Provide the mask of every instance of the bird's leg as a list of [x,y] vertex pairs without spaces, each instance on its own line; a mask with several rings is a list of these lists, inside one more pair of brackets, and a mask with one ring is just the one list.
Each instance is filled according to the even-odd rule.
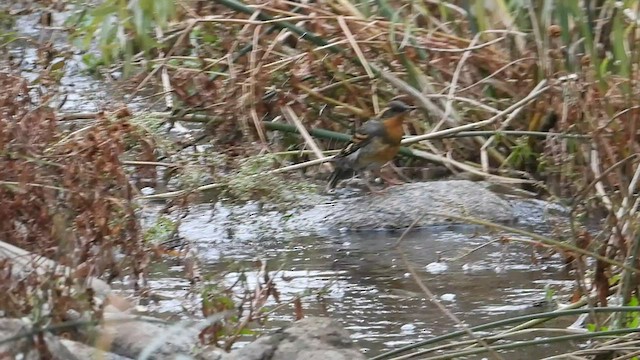
[[372,170],[366,170],[361,173],[364,183],[369,191],[370,192],[374,194],[380,194],[384,193],[386,189],[377,189],[372,183],[375,179],[375,172]]
[[393,176],[389,177],[385,176],[382,169],[381,169],[377,171],[377,174],[385,183],[393,185],[401,185],[405,183],[405,182],[398,178]]
[[387,192],[387,187],[385,187],[381,189],[377,189],[373,186],[371,184],[368,180],[366,183],[366,185],[367,187],[370,192],[377,195],[384,194]]
[[411,179],[404,174],[401,169],[396,166],[393,162],[390,162],[387,164],[396,178],[396,182],[400,181],[401,182],[396,185],[400,185],[406,183],[412,182]]

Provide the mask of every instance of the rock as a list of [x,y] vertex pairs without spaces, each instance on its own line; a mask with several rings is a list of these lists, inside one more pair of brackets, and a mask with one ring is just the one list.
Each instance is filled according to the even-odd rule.
[[443,216],[424,213],[429,212],[476,218],[503,223],[516,221],[516,216],[510,203],[489,190],[482,184],[465,180],[440,181],[412,183],[390,187],[383,194],[365,194],[347,199],[339,198],[328,204],[318,205],[299,215],[299,219],[292,219],[303,223],[307,220],[314,221],[314,226],[332,229],[361,230],[404,229],[410,226],[417,218],[424,215],[414,226],[421,227],[436,225],[462,224],[465,222]]
[[[136,358],[151,346],[154,348],[148,359],[176,359],[176,355],[185,355],[190,353],[194,345],[198,341],[197,337],[198,331],[192,327],[168,327],[146,321],[135,320],[131,321],[118,321],[110,322],[102,327],[101,336],[104,336],[111,340],[109,350],[113,353],[122,356],[132,358]],[[110,320],[131,318],[132,316],[119,313],[104,313],[105,319]]]
[[48,358],[56,360],[75,360],[79,358],[69,351],[57,338],[50,334],[45,333],[44,338],[47,348],[51,356],[42,356],[35,347],[33,341],[35,336],[31,335],[26,335],[31,331],[31,327],[21,320],[15,319],[4,318],[0,320],[0,340],[2,340],[20,335],[24,335],[11,342],[0,344],[0,358],[4,359],[21,358],[27,360],[35,360],[43,358]]
[[200,360],[230,360],[230,354],[219,348],[211,345],[209,345],[198,349],[195,355],[195,359]]
[[272,335],[262,337],[238,350],[231,352],[224,360],[338,360],[365,359],[364,355],[357,349],[351,340],[349,334],[338,322],[330,318],[310,317],[294,322],[291,326],[279,330]]
[[112,353],[103,351],[93,347],[77,342],[65,339],[61,339],[62,344],[71,352],[81,359],[94,360],[131,360],[131,358],[122,356]]
[[[427,212],[441,213],[465,217],[471,217],[506,224],[515,222],[519,214],[514,209],[513,202],[489,190],[487,183],[464,180],[442,180],[444,181],[419,182],[389,187],[383,194],[359,193],[351,192],[352,196],[310,194],[300,195],[295,207],[285,212],[264,208],[253,202],[238,206],[218,203],[213,207],[209,204],[191,206],[191,215],[183,219],[180,228],[181,235],[193,242],[208,241],[213,237],[232,238],[239,241],[252,240],[257,236],[279,238],[293,234],[297,237],[303,234],[324,234],[338,230],[402,230],[410,226],[414,220]],[[430,214],[426,214],[415,226],[424,227],[443,225],[464,225],[466,221]],[[161,212],[159,206],[152,211]]]

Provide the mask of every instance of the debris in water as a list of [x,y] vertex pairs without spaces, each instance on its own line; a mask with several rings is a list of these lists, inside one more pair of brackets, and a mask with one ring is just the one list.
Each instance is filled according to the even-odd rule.
[[456,295],[451,293],[448,293],[441,295],[441,300],[446,301],[452,302],[455,301]]
[[447,269],[448,271],[448,266],[446,263],[442,262],[433,262],[425,266],[426,271],[432,274],[439,274],[444,273]]

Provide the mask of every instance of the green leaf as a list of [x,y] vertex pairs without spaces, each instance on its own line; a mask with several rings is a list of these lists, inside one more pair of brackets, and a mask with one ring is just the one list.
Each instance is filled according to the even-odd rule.
[[174,0],[157,0],[155,3],[156,20],[162,28],[166,28],[171,14],[174,12]]
[[60,70],[61,69],[65,66],[66,62],[66,59],[60,59],[62,60],[55,61],[51,63],[49,69],[52,71]]
[[25,194],[27,193],[26,189],[14,184],[2,184],[3,186],[12,192],[18,194]]
[[204,33],[202,36],[202,41],[209,44],[217,44],[219,41],[219,37],[214,33]]
[[609,65],[610,60],[607,58],[605,58],[600,64],[596,69],[598,70],[598,73],[599,77],[603,78],[606,77],[606,76],[608,72],[607,70]]
[[101,19],[109,15],[112,15],[117,12],[118,8],[115,3],[114,1],[107,1],[90,12],[92,13],[89,14],[94,18]]
[[257,333],[253,330],[245,327],[239,333],[239,334],[243,335],[252,336],[250,335],[254,335]]
[[136,33],[139,35],[145,33],[145,16],[144,11],[142,5],[143,0],[133,1],[132,3],[133,21]]

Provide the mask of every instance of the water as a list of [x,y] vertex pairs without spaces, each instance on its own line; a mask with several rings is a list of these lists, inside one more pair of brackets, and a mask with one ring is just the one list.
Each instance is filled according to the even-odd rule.
[[[242,273],[234,269],[243,268],[250,284],[260,277],[257,261],[265,262],[284,303],[307,292],[323,294],[304,298],[302,302],[305,316],[328,316],[338,320],[345,326],[358,346],[369,356],[459,329],[455,322],[442,312],[430,301],[411,276],[399,252],[393,248],[399,234],[370,232],[349,234],[299,235],[292,233],[260,235],[261,224],[232,217],[228,211],[197,207],[182,223],[181,233],[197,250],[203,265],[203,274],[230,287]],[[533,250],[522,243],[495,241],[505,234],[492,233],[480,228],[459,226],[411,233],[401,243],[409,263],[419,275],[420,279],[448,311],[470,326],[505,318],[550,310],[543,306],[547,287],[565,295],[574,283],[558,257],[532,262]],[[176,262],[152,272],[151,288],[162,298],[145,309],[151,313],[176,318],[188,318],[198,311],[199,295],[188,296],[190,285],[183,278],[183,267]],[[267,333],[295,320],[293,305],[287,305],[270,316],[268,324],[258,329]],[[557,347],[536,350],[536,356],[550,355],[562,349]],[[509,359],[530,359],[526,351],[511,353]],[[235,346],[241,346],[252,338],[244,338]],[[278,305],[271,300],[267,307]]]
[[[150,86],[136,96],[125,98],[129,92],[118,89],[115,83],[108,84],[105,80],[101,81],[87,73],[88,67],[83,63],[82,58],[83,53],[69,45],[70,41],[63,29],[64,21],[73,13],[69,11],[52,12],[52,27],[40,27],[40,13],[36,11],[25,15],[17,16],[14,29],[18,35],[24,38],[13,42],[9,48],[9,52],[14,59],[13,63],[18,64],[21,71],[20,75],[32,82],[37,80],[42,71],[38,56],[38,49],[34,42],[50,42],[59,56],[52,59],[51,63],[64,62],[64,70],[57,88],[59,95],[54,97],[50,105],[57,108],[60,113],[92,113],[107,109],[114,110],[114,104],[125,104],[134,111],[143,111],[149,108],[159,111],[164,108],[160,105],[153,105],[141,99],[146,96],[153,93],[155,89]],[[107,78],[111,76],[118,78],[121,74],[117,71],[108,72]],[[89,52],[98,55],[97,47],[93,46]],[[25,41],[26,37],[34,41]]]

